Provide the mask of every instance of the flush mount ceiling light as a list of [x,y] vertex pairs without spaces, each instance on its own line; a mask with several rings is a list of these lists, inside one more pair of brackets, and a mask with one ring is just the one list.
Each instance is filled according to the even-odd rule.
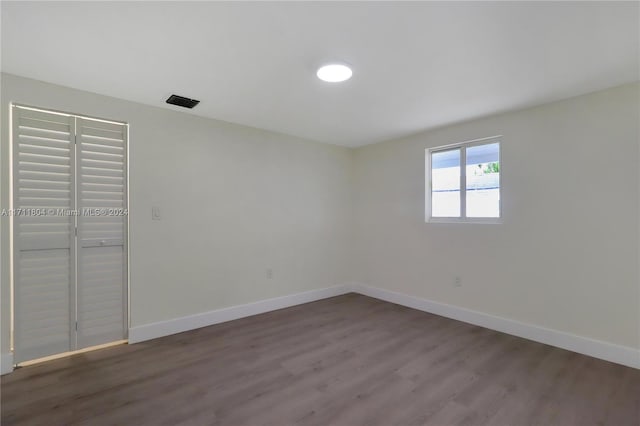
[[343,64],[334,63],[321,66],[317,72],[317,77],[323,81],[332,83],[345,81],[351,78],[352,74],[351,68]]

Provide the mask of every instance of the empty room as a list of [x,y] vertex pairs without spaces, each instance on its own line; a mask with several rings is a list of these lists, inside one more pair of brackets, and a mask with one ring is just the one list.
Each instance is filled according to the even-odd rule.
[[405,426],[640,425],[640,2],[231,1],[0,1],[0,125],[0,414],[2,426],[134,425],[257,426]]

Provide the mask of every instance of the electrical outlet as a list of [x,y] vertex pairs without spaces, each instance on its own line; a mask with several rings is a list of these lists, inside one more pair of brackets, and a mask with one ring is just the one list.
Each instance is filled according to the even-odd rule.
[[273,279],[273,269],[269,268],[266,271],[266,278],[269,279]]
[[457,276],[454,279],[454,286],[457,287],[461,287],[462,285],[462,281],[461,277]]

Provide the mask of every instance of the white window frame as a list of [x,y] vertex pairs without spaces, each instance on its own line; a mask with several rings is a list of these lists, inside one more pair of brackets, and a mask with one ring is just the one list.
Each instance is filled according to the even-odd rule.
[[[463,142],[430,148],[425,149],[425,181],[427,184],[425,190],[425,222],[430,223],[465,223],[488,224],[498,224],[502,223],[503,216],[502,205],[503,170],[502,163],[502,135],[497,135]],[[466,148],[494,143],[499,143],[500,184],[499,191],[499,216],[494,218],[470,217],[466,217]],[[432,210],[431,206],[432,194],[432,173],[431,162],[432,154],[440,152],[460,149],[460,217],[431,217]]]

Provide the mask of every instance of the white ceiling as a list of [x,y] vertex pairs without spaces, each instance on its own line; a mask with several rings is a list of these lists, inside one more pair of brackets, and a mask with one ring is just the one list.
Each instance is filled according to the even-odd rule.
[[[142,103],[175,109],[163,102],[172,93],[202,100],[191,113],[346,146],[359,146],[497,112],[539,104],[638,80],[639,42],[638,3],[517,3],[335,2],[291,3],[150,2],[60,3],[2,2],[2,71]],[[339,84],[322,83],[314,76],[317,67],[328,60],[351,63],[354,73],[352,80]]]

